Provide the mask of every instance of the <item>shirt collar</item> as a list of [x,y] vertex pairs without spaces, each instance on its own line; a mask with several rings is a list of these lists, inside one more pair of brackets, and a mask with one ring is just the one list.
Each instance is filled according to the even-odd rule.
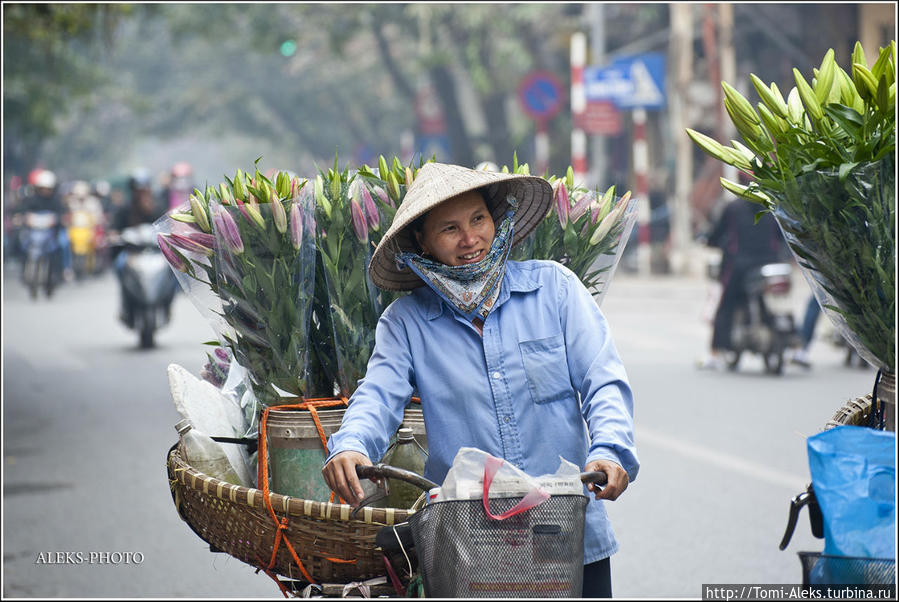
[[[508,260],[506,264],[506,271],[501,286],[500,293],[495,305],[494,310],[510,298],[511,293],[525,293],[532,292],[542,287],[542,283],[532,278],[529,270],[523,270],[519,262]],[[414,290],[413,293],[419,295],[421,299],[428,301],[427,320],[434,320],[444,312],[445,303],[429,286],[423,285]]]

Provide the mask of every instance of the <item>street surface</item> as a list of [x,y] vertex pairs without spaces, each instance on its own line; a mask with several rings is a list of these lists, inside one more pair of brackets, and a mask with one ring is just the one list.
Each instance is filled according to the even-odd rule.
[[[138,351],[137,336],[118,323],[118,288],[111,273],[87,282],[66,284],[52,300],[30,301],[14,267],[6,269],[3,285],[3,597],[103,597],[282,598],[272,580],[230,556],[213,552],[179,519],[170,496],[165,467],[166,452],[177,439],[173,426],[179,417],[169,395],[166,367],[175,362],[198,375],[206,359],[202,343],[215,337],[203,318],[183,294],[176,297],[172,323],[158,333],[156,350]],[[636,439],[642,467],[638,478],[609,509],[621,548],[612,559],[613,593],[618,598],[700,597],[702,583],[800,583],[801,573],[797,550],[822,550],[823,541],[812,538],[804,510],[789,549],[778,551],[791,498],[809,482],[805,438],[818,432],[845,400],[871,392],[875,370],[843,367],[843,351],[819,338],[811,348],[812,370],[789,366],[781,377],[763,375],[761,359],[746,356],[737,373],[702,372],[694,368],[710,337],[710,327],[703,319],[709,287],[707,281],[690,277],[638,277],[618,270],[603,306],[636,396]],[[52,563],[58,553],[108,554],[106,563]],[[796,317],[799,321],[810,290],[797,272],[794,277]],[[142,556],[142,562],[110,562],[128,553]],[[818,334],[830,327],[822,316]]]

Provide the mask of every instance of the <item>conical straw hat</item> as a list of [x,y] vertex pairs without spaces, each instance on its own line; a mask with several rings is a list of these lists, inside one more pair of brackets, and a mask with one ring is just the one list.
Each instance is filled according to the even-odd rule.
[[429,162],[421,167],[395,215],[393,222],[376,248],[369,266],[369,274],[375,285],[386,290],[407,291],[421,286],[425,283],[406,266],[398,267],[395,257],[398,252],[418,251],[410,226],[417,218],[447,200],[471,190],[482,189],[486,203],[495,223],[499,225],[509,207],[506,198],[510,195],[519,201],[514,220],[513,246],[525,238],[546,216],[551,206],[553,193],[550,185],[545,179],[535,176],[481,171],[454,165]]

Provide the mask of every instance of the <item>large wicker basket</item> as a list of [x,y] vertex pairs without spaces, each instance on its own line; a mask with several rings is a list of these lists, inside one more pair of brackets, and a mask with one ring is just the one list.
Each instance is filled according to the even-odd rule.
[[295,551],[307,575],[321,583],[346,583],[384,575],[385,567],[381,550],[375,546],[375,536],[383,526],[405,522],[412,512],[393,508],[363,508],[356,520],[349,518],[352,508],[348,505],[312,501],[270,493],[269,500],[283,527],[282,535],[291,546],[279,542],[274,564],[269,568],[278,528],[267,508],[261,490],[233,485],[199,472],[185,462],[174,445],[168,452],[167,467],[173,500],[180,516],[200,538],[209,543],[211,550],[225,552],[246,563],[269,573],[300,581],[309,581],[291,554],[290,547]]

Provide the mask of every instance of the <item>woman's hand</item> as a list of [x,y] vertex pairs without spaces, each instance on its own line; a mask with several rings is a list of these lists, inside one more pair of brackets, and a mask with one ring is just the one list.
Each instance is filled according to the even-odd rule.
[[616,500],[625,490],[629,483],[629,478],[626,471],[618,464],[614,462],[606,460],[595,460],[588,463],[585,468],[585,472],[601,471],[607,475],[607,483],[601,490],[599,486],[589,483],[587,485],[588,490],[593,491],[597,500],[601,499]]
[[355,507],[364,499],[365,495],[355,470],[356,465],[369,465],[373,463],[363,454],[352,450],[335,455],[322,469],[322,474],[328,486],[350,505]]

